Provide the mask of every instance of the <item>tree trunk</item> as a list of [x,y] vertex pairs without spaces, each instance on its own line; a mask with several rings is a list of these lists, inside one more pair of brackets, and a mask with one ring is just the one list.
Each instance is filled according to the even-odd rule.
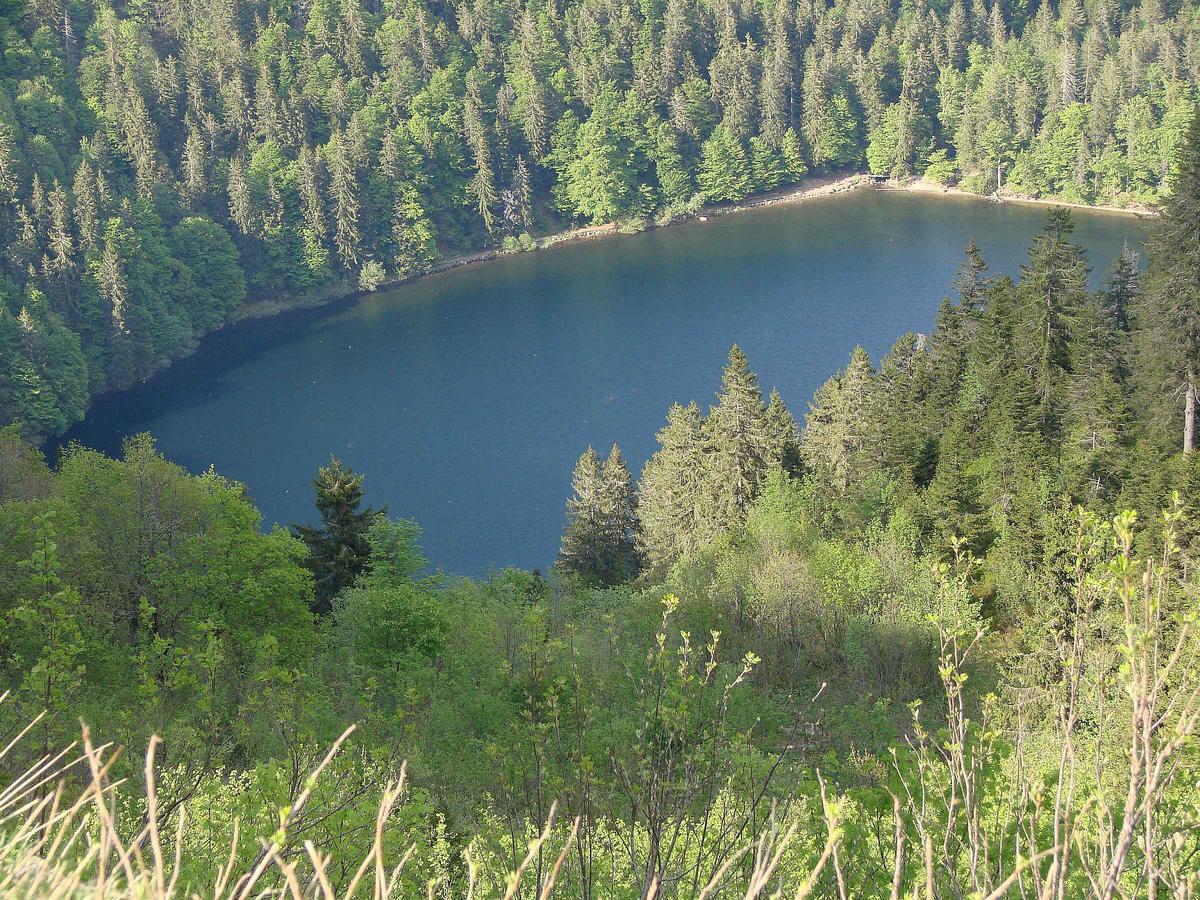
[[1185,394],[1185,416],[1183,446],[1183,452],[1187,454],[1193,452],[1196,447],[1196,423],[1197,391],[1195,373],[1193,368],[1189,366],[1187,376],[1187,382]]

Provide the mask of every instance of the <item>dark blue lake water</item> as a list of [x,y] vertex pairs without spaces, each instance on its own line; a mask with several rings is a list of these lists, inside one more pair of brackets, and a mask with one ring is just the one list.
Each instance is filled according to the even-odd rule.
[[[1045,212],[1035,207],[878,191],[862,191],[484,263],[360,299],[233,326],[204,340],[198,352],[143,386],[102,399],[68,438],[116,454],[126,435],[150,430],[163,453],[194,472],[210,467],[244,483],[269,524],[314,521],[310,478],[332,452],[366,475],[368,501],[423,525],[425,550],[436,568],[476,576],[500,566],[546,567],[555,559],[574,462],[589,443],[604,451],[617,441],[638,471],[653,447],[671,401],[711,402],[730,344],[741,343],[766,390],[775,385],[801,422],[813,389],[844,364],[858,342],[877,360],[902,332],[928,330],[971,236],[977,239],[994,271],[1016,275]],[[1079,212],[1074,236],[1088,251],[1097,286],[1124,241],[1140,242],[1144,226],[1131,217]]]

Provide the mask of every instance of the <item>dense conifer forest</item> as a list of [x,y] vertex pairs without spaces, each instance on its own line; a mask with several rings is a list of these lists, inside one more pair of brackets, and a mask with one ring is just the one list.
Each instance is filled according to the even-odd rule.
[[[800,412],[760,385],[744,352],[733,346],[711,407],[671,405],[654,454],[636,481],[619,449],[583,452],[571,483],[560,560],[548,573],[503,570],[480,582],[428,573],[418,526],[370,506],[370,476],[333,459],[315,474],[313,523],[265,533],[241,486],[212,471],[192,476],[159,455],[149,435],[130,438],[119,460],[76,445],[51,470],[15,424],[0,432],[0,767],[0,890],[57,897],[75,886],[109,896],[167,897],[177,890],[236,897],[267,889],[298,898],[363,890],[393,897],[890,897],[1194,897],[1200,876],[1198,597],[1195,576],[1200,498],[1195,379],[1200,337],[1200,117],[1192,113],[1172,162],[1150,241],[1113,259],[1102,290],[1092,291],[1069,211],[1051,208],[1017,279],[995,275],[972,242],[929,335],[905,335],[877,362],[858,348]],[[80,760],[68,748],[83,719],[90,728]]]
[[0,420],[19,422],[30,436],[56,435],[83,416],[91,396],[143,380],[228,319],[247,298],[312,297],[364,288],[421,273],[440,257],[490,245],[522,250],[539,234],[584,222],[668,220],[706,203],[733,200],[837,169],[921,176],[979,193],[1006,190],[1085,203],[1150,204],[1161,195],[1200,80],[1200,12],[1193,0],[1183,2],[922,0],[910,3],[706,0],[551,0],[547,3],[322,1],[292,4],[246,0],[95,3],[78,0],[7,0],[0,12]]

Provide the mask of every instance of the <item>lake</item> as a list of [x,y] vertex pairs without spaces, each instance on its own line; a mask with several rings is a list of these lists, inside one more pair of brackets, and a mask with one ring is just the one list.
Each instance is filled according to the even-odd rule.
[[[711,403],[730,344],[741,343],[765,390],[775,385],[800,422],[815,388],[844,364],[856,342],[876,360],[906,331],[928,331],[972,235],[994,271],[1015,276],[1045,215],[1039,207],[868,190],[509,257],[455,270],[374,295],[233,326],[204,339],[198,351],[143,386],[99,399],[88,419],[66,437],[116,455],[126,435],[149,430],[166,456],[196,473],[210,467],[245,484],[267,524],[316,521],[310,479],[332,452],[366,476],[367,501],[423,525],[425,550],[435,568],[476,576],[502,566],[548,567],[556,556],[573,465],[589,443],[603,453],[617,441],[637,472],[656,445],[655,436],[672,401]],[[1140,242],[1145,225],[1130,217],[1079,211],[1074,238],[1087,249],[1097,286],[1125,240]]]

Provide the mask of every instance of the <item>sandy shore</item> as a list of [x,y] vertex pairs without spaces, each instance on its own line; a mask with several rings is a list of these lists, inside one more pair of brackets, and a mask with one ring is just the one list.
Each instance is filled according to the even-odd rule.
[[985,196],[972,193],[916,177],[901,182],[887,181],[879,186],[879,190],[893,190],[913,193],[951,196],[996,202],[1030,205],[1056,206],[1145,218],[1151,218],[1157,216],[1156,210],[1148,207],[1121,207],[1106,205],[1094,205],[1049,198],[1033,198],[1002,190],[999,195]]
[[[1001,192],[999,197],[987,197],[922,179],[884,180],[861,173],[829,175],[807,179],[801,186],[782,189],[733,203],[707,205],[663,224],[646,223],[645,228],[664,227],[690,221],[705,221],[709,218],[865,189],[896,191],[932,196],[946,196],[977,202],[998,202],[1070,207],[1122,215],[1145,217],[1156,215],[1153,210],[1088,205],[1050,199],[1039,199]],[[254,301],[246,304],[235,313],[231,321],[268,317],[290,309],[309,308],[332,301],[366,294],[353,279],[345,278],[303,297],[279,298]],[[565,230],[536,239],[535,249],[544,250],[630,232],[617,223],[608,223]],[[414,280],[427,277],[469,265],[495,259],[512,253],[499,248],[492,248],[438,260],[423,274],[404,279],[384,282],[376,290],[386,290]]]

